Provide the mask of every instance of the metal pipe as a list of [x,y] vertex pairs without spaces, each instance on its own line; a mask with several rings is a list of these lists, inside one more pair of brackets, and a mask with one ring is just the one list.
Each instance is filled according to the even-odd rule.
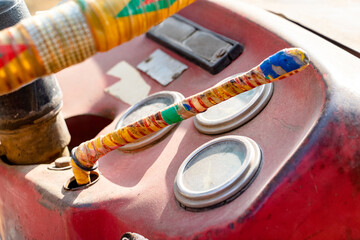
[[95,169],[98,159],[109,152],[172,124],[194,116],[199,113],[203,112],[215,105],[239,94],[259,86],[265,84],[282,79],[304,69],[309,63],[309,59],[307,55],[303,50],[296,48],[291,48],[280,51],[266,59],[262,63],[245,73],[239,74],[204,91],[189,97],[164,109],[110,133],[104,136],[100,136],[81,144],[76,148],[73,149],[71,163],[74,175],[78,185],[82,185],[90,183],[89,172]]

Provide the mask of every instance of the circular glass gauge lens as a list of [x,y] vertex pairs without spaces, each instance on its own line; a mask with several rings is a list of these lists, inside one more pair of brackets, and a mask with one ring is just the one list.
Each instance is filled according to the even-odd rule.
[[240,94],[236,96],[218,104],[210,108],[205,112],[197,115],[194,119],[195,127],[201,132],[207,134],[217,134],[226,132],[234,129],[244,124],[256,116],[266,105],[269,101],[272,95],[273,91],[273,83],[265,84],[246,92]]
[[252,181],[259,170],[262,156],[260,149],[256,142],[249,138],[241,136],[225,136],[213,140],[203,145],[190,154],[180,167],[175,180],[174,189],[175,195],[178,201],[186,207],[191,208],[206,208],[221,205],[246,189]]
[[[184,99],[183,95],[177,92],[171,91],[162,91],[149,96],[131,107],[123,114],[116,125],[116,129],[118,129],[134,122],[138,121],[138,120],[154,113]],[[120,150],[133,150],[141,148],[156,141],[163,137],[173,128],[178,124],[172,124],[158,131],[139,139],[136,141],[123,146],[118,148]]]

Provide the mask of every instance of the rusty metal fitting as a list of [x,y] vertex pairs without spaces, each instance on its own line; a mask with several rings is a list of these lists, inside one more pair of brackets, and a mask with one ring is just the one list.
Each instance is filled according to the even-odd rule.
[[71,169],[70,160],[71,162],[71,157],[61,157],[57,159],[52,163],[48,166],[48,168],[49,170],[60,171]]
[[[70,141],[70,136],[64,119],[61,113],[62,103],[62,95],[61,90],[54,76],[47,76],[36,80],[15,91],[0,96],[0,157],[5,163],[18,165],[29,164],[49,163],[62,156],[70,156],[67,147]],[[23,0],[9,0],[5,1],[0,1],[0,30],[10,27],[17,23],[22,19],[31,16]],[[15,72],[22,72],[25,70],[20,68]]]

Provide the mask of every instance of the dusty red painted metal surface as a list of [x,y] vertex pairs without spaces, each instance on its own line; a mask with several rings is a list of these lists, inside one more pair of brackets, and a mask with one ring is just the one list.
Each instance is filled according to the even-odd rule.
[[[360,238],[359,224],[360,212],[358,208],[360,185],[359,149],[360,115],[358,106],[360,91],[356,89],[358,77],[350,71],[359,67],[359,61],[302,29],[268,13],[237,3],[199,1],[183,11],[182,15],[214,31],[243,43],[246,51],[221,73],[214,76],[143,36],[62,72],[57,75],[64,94],[64,115],[69,118],[84,114],[93,114],[116,119],[101,131],[102,134],[114,130],[117,118],[130,106],[106,94],[103,89],[119,80],[104,74],[122,59],[135,66],[156,49],[161,49],[190,67],[178,80],[165,87],[161,86],[147,76],[142,75],[147,83],[151,85],[151,93],[163,90],[178,91],[188,96],[202,90],[229,75],[248,70],[269,55],[285,47],[294,46],[305,48],[313,60],[312,65],[301,73],[276,84],[274,94],[266,108],[255,118],[242,127],[225,134],[210,136],[198,133],[191,120],[184,121],[163,140],[146,149],[132,152],[112,152],[100,160],[101,180],[86,190],[74,192],[63,191],[62,184],[73,175],[70,171],[56,172],[47,170],[47,165],[13,166],[0,163],[0,182],[2,191],[0,195],[0,234],[5,239],[119,239],[122,234],[128,231],[140,233],[150,239],[353,239]],[[264,164],[258,176],[246,192],[227,205],[204,212],[189,212],[180,207],[173,194],[173,184],[176,173],[183,160],[197,147],[214,138],[228,134],[249,136],[261,146],[264,156]]]

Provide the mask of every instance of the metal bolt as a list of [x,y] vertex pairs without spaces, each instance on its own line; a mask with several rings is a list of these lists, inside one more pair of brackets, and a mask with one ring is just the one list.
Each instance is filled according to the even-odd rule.
[[72,158],[68,157],[61,157],[55,160],[55,167],[57,168],[61,168],[70,166],[70,159]]

